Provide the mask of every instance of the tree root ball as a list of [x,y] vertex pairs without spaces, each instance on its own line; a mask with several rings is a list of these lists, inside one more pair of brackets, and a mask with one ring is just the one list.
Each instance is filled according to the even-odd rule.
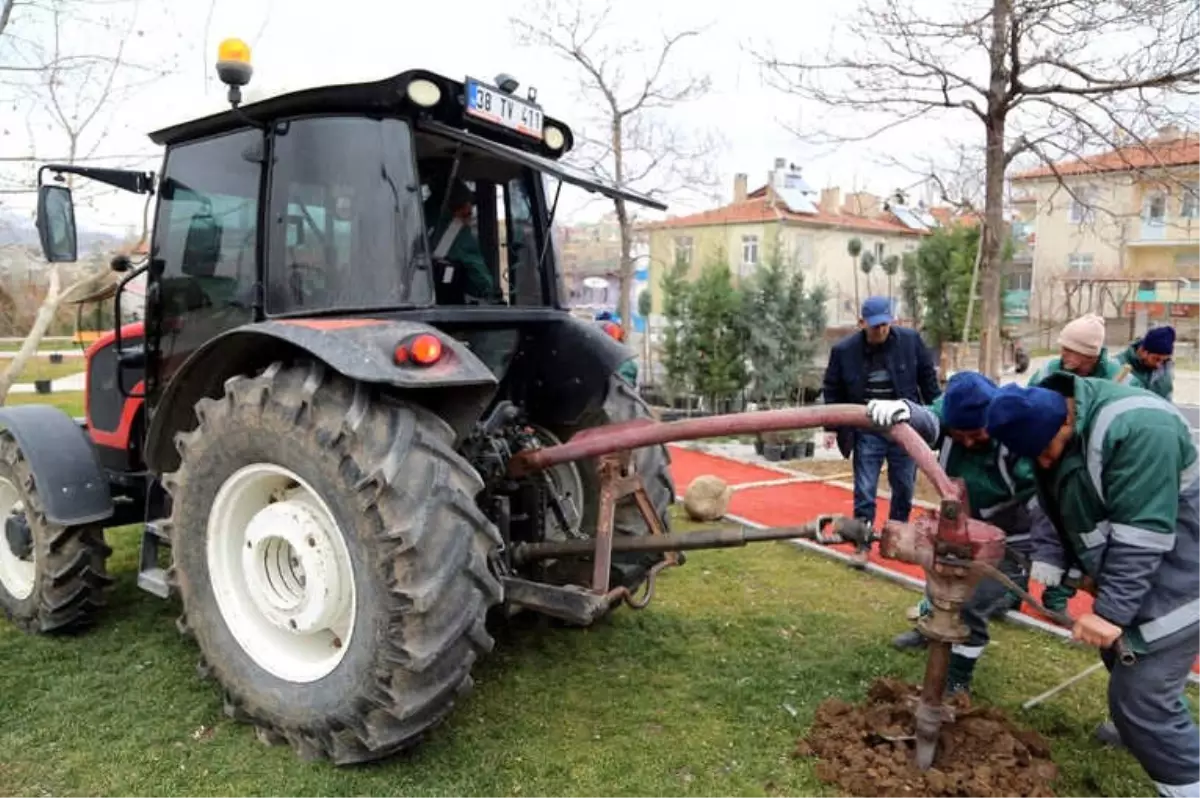
[[687,488],[684,497],[684,507],[690,519],[699,522],[709,522],[719,520],[727,512],[733,489],[717,476],[703,475],[694,479]]
[[795,757],[817,757],[815,772],[822,781],[836,785],[845,796],[1053,796],[1052,784],[1058,775],[1047,742],[1035,732],[1018,728],[997,708],[972,706],[966,696],[954,696],[949,702],[955,713],[955,720],[942,726],[933,766],[923,773],[914,764],[913,715],[920,688],[887,678],[874,682],[864,703],[855,706],[839,699],[828,699],[818,707],[814,723],[807,737],[798,741]]

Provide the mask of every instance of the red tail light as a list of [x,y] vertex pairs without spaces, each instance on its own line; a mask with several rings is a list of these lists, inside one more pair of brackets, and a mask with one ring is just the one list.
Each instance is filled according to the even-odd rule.
[[430,334],[421,334],[402,343],[396,348],[394,356],[395,362],[399,365],[411,362],[423,366],[430,366],[438,362],[443,354],[443,345],[439,338]]

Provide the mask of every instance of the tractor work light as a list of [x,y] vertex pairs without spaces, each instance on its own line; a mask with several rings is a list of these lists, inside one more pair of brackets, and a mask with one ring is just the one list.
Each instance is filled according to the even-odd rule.
[[559,128],[553,125],[546,125],[543,132],[543,141],[548,148],[555,151],[561,150],[565,143],[565,137],[563,131]]
[[416,105],[427,108],[435,106],[441,100],[441,91],[435,82],[425,79],[417,79],[407,83],[406,92],[409,99]]
[[397,365],[405,365],[410,363],[422,366],[432,366],[441,359],[443,352],[442,341],[433,334],[421,334],[398,345],[394,353],[394,359]]

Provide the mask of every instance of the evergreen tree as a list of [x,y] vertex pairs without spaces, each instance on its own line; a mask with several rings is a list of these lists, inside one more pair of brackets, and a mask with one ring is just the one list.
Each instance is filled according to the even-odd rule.
[[[861,307],[858,283],[859,259],[863,249],[862,241],[856,237],[852,237],[847,244],[847,251],[854,262],[853,274],[854,286],[854,302],[856,314],[860,312]],[[839,305],[841,301],[839,297]]]
[[918,257],[916,252],[905,252],[901,259],[901,280],[900,291],[905,310],[905,316],[910,319],[917,328],[921,327],[922,318],[921,303],[921,292],[919,280]]
[[[980,235],[978,227],[957,226],[953,228],[940,228],[924,240],[917,253],[917,267],[921,297],[924,305],[923,330],[930,345],[940,350],[943,344],[960,339],[965,320],[975,259]],[[974,325],[977,331],[981,314],[975,314]]]
[[892,254],[884,258],[881,266],[887,277],[887,289],[889,299],[894,299],[893,288],[893,278],[899,269],[900,263],[900,259],[898,255]]
[[746,342],[746,352],[754,377],[755,386],[761,398],[770,404],[787,393],[790,380],[781,363],[787,336],[785,317],[788,303],[787,291],[788,275],[780,248],[777,243],[769,252],[767,262],[748,280],[744,282],[742,325]]
[[680,258],[660,279],[664,323],[661,361],[666,377],[666,388],[672,398],[692,388],[691,378],[694,371],[693,353],[690,347],[691,332],[690,327],[692,287],[688,280],[688,264]]
[[704,267],[698,279],[691,287],[687,329],[690,334],[686,340],[692,361],[691,381],[696,393],[709,399],[713,406],[733,396],[746,385],[744,306],[740,293],[733,285],[732,272],[725,257],[718,257]]
[[866,285],[867,297],[872,296],[870,275],[876,263],[876,257],[871,251],[863,252],[859,260],[859,266],[866,279]]

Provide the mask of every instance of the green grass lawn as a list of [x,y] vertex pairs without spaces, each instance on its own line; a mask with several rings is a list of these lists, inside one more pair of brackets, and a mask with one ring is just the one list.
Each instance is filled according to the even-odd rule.
[[[78,349],[78,344],[71,338],[56,339],[50,340],[43,339],[40,343],[39,350],[44,351],[70,351]],[[22,343],[18,341],[0,341],[0,352],[13,352],[21,350]]]
[[[501,632],[496,651],[478,668],[476,689],[418,751],[383,763],[348,769],[298,761],[289,749],[260,747],[249,728],[225,719],[216,687],[195,678],[196,649],[173,628],[179,608],[135,589],[137,528],[110,533],[115,552],[110,564],[118,582],[100,627],[73,639],[31,638],[0,622],[0,794],[503,795],[739,795],[830,794],[814,776],[812,761],[789,756],[824,697],[861,699],[869,682],[884,674],[919,680],[924,657],[893,651],[888,640],[905,627],[904,610],[915,601],[915,593],[782,543],[691,554],[685,567],[664,573],[654,603],[641,613],[623,607],[609,620],[587,631],[523,623]],[[1105,676],[1097,674],[1023,716],[1019,703],[1093,663],[1094,655],[1045,635],[1002,624],[978,674],[977,699],[1000,704],[1049,737],[1062,770],[1060,795],[1154,795],[1152,786],[1128,754],[1102,749],[1089,738],[1105,714]]]
[[[57,379],[85,371],[85,363],[83,357],[64,357],[63,362],[58,364],[50,363],[48,357],[42,353],[28,360],[17,377],[17,383],[32,383],[37,380],[46,379]],[[6,369],[10,360],[6,358],[0,358],[0,370]]]
[[84,394],[81,390],[72,392],[59,392],[47,394],[27,393],[10,393],[4,403],[8,405],[29,404],[48,404],[58,407],[73,417],[84,417]]

